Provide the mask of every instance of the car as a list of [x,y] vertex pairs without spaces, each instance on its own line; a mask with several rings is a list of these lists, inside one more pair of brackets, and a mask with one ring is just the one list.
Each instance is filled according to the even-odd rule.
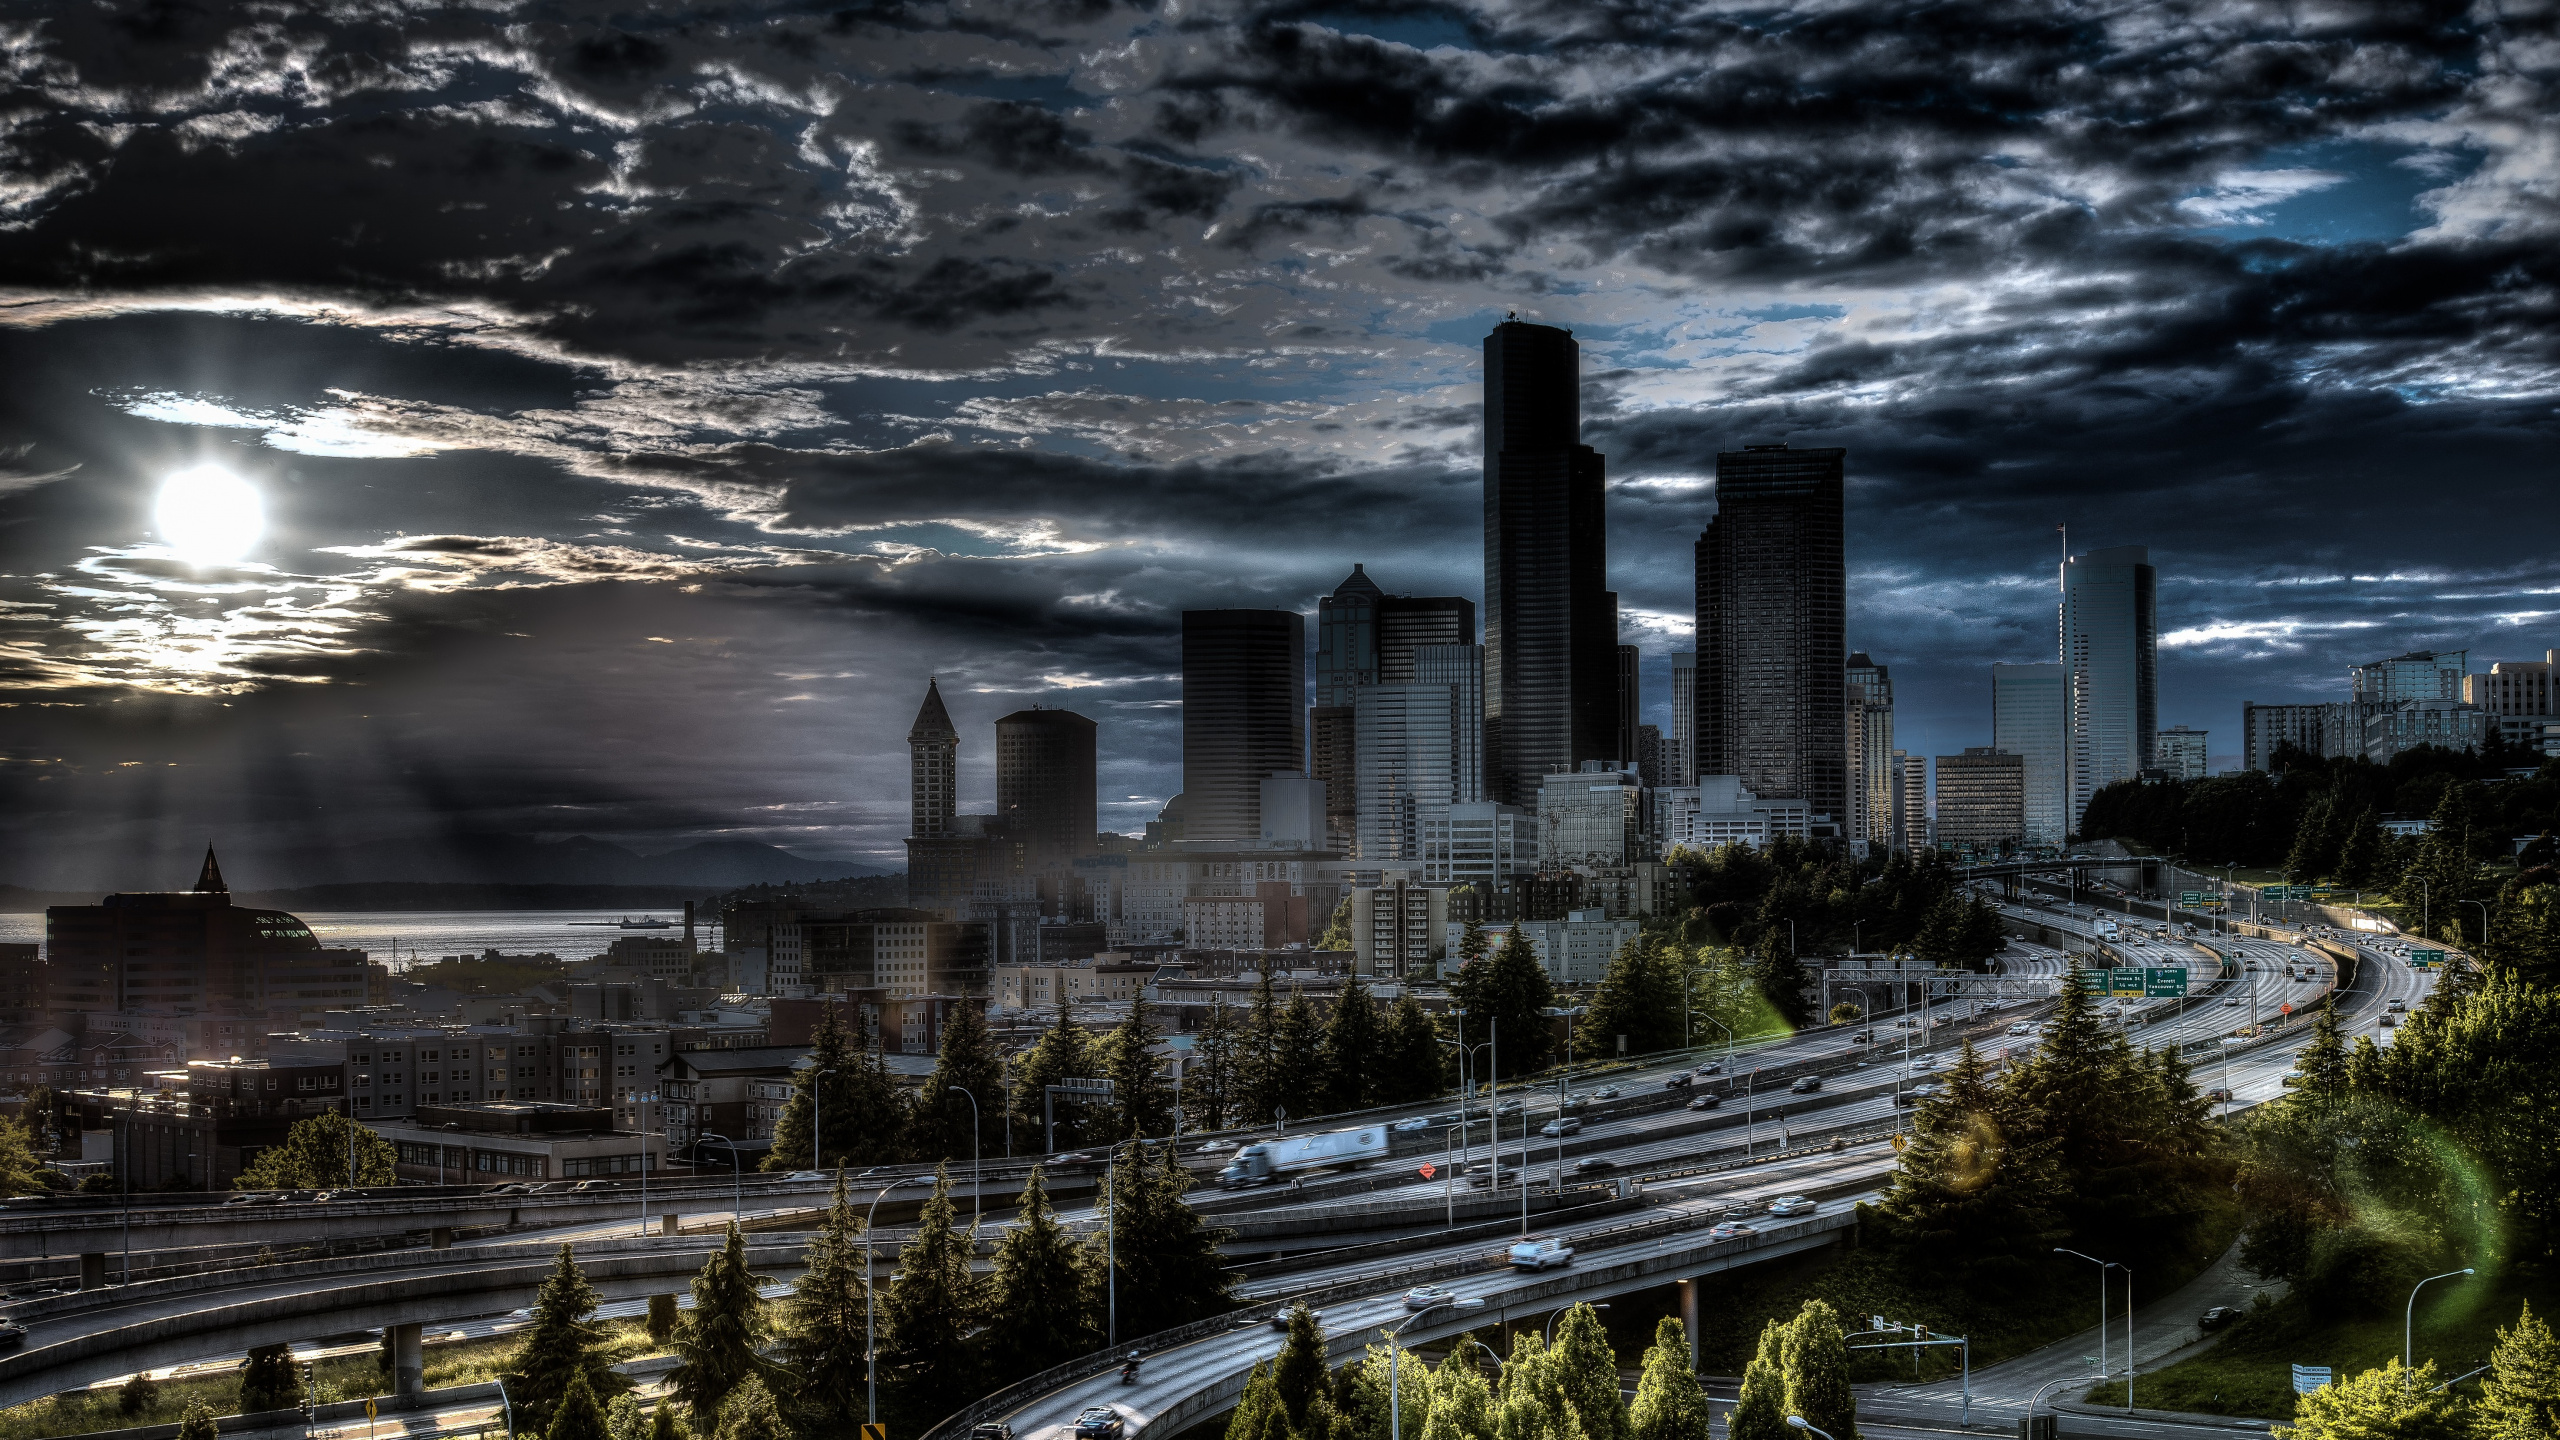
[[1074,1440],[1120,1440],[1125,1432],[1125,1421],[1119,1413],[1107,1406],[1090,1406],[1078,1414],[1073,1425]]
[[2031,1024],[2022,1021],[2013,1023],[2007,1027],[2006,1033],[2013,1036],[2022,1036],[2034,1033],[2034,1028]]
[[1510,1100],[1504,1101],[1495,1107],[1492,1113],[1498,1116],[1516,1115],[1522,1112],[1524,1104],[1520,1099],[1515,1098]]
[[1939,1061],[1932,1057],[1923,1056],[1914,1060],[1909,1067],[1911,1072],[1915,1074],[1933,1073],[1938,1067]]
[[2386,1012],[2379,1017],[2379,1028],[2396,1028],[2399,1019],[2392,1013]]
[[1720,1094],[1706,1093],[1697,1096],[1690,1101],[1687,1108],[1691,1110],[1712,1110],[1720,1108],[1723,1098]]
[[1420,1311],[1458,1299],[1455,1292],[1436,1284],[1424,1284],[1407,1291],[1402,1298],[1403,1306],[1410,1311]]
[[969,1433],[969,1440],[1014,1440],[1014,1432],[1010,1424],[1002,1421],[994,1421],[981,1423],[972,1427]]
[[1460,1112],[1446,1112],[1430,1117],[1430,1123],[1436,1126],[1462,1124],[1469,1118]]
[[2395,999],[2388,1002],[2385,1008],[2388,1013],[2405,1013],[2407,1008],[2405,1000]]
[[1769,1205],[1767,1214],[1779,1217],[1791,1217],[1815,1214],[1818,1209],[1817,1203],[1804,1195],[1792,1195],[1778,1198]]
[[2220,1102],[2227,1102],[2233,1099],[2233,1092],[2226,1088],[2216,1087],[2206,1092],[2206,1098],[2211,1101]]
[[1872,1044],[1874,1040],[1874,1032],[1870,1029],[1856,1032],[1849,1037],[1849,1043],[1856,1045]]
[[[1574,1255],[1572,1247],[1560,1239],[1548,1236],[1528,1235],[1514,1243],[1507,1252],[1508,1263],[1514,1270],[1539,1270],[1570,1265]],[[1410,1292],[1407,1297],[1408,1308],[1414,1308]]]
[[[1285,1332],[1291,1328],[1292,1317],[1298,1307],[1292,1306],[1283,1309],[1272,1317],[1269,1323],[1271,1329]],[[1310,1317],[1320,1325],[1322,1320],[1322,1311],[1310,1309]]]
[[2285,1088],[2292,1088],[2302,1085],[2307,1078],[2302,1071],[2297,1068],[2288,1070],[2281,1078],[2280,1085]]
[[0,1318],[0,1348],[15,1348],[25,1341],[27,1333],[23,1326],[12,1320]]
[[2198,1318],[2197,1324],[2200,1331],[2210,1333],[2227,1327],[2242,1318],[2242,1310],[2228,1306],[2214,1306],[2204,1311]]
[[1053,1156],[1047,1163],[1053,1166],[1060,1166],[1103,1163],[1103,1157],[1088,1151],[1070,1151]]
[[1896,1097],[1896,1104],[1904,1106],[1914,1106],[1941,1093],[1943,1087],[1933,1083],[1919,1085],[1898,1093]]
[[497,1186],[485,1193],[492,1195],[532,1194],[535,1187],[525,1182],[515,1182]]
[[221,1203],[225,1206],[237,1206],[262,1203],[264,1196],[255,1192],[243,1192],[228,1196]]
[[814,1169],[791,1172],[784,1177],[785,1183],[796,1182],[801,1183],[824,1182],[831,1180],[833,1176],[828,1172]]
[[531,1186],[529,1194],[548,1194],[565,1193],[570,1187],[567,1181],[551,1181]]
[[1708,1062],[1694,1068],[1691,1073],[1700,1077],[1708,1077],[1717,1075],[1721,1073],[1721,1062]]
[[619,1182],[608,1180],[597,1180],[591,1179],[577,1182],[571,1186],[571,1193],[597,1193],[617,1191],[624,1187]]
[[1549,1138],[1559,1138],[1580,1133],[1583,1123],[1575,1117],[1565,1116],[1549,1121],[1539,1132]]
[[2245,1001],[2238,997],[2227,997],[2221,1003],[2226,1007],[2239,1007],[2243,1005]]
[[2294,975],[2294,977],[2297,983],[2306,983],[2310,981],[2314,978],[2312,974],[2307,971]]
[[1806,1075],[1799,1078],[1788,1087],[1792,1093],[1801,1094],[1815,1093],[1821,1089],[1822,1079],[1817,1075]]
[[1591,1099],[1598,1101],[1613,1100],[1621,1097],[1622,1092],[1619,1086],[1613,1085],[1608,1085],[1591,1092]]
[[1400,1133],[1418,1132],[1429,1127],[1432,1121],[1427,1117],[1412,1117],[1394,1123],[1390,1128],[1393,1132]]
[[1195,1153],[1202,1155],[1214,1155],[1227,1153],[1237,1148],[1233,1142],[1222,1140],[1211,1140],[1199,1146]]
[[1695,1076],[1685,1072],[1672,1075],[1663,1081],[1663,1089],[1682,1089],[1691,1087],[1695,1082]]
[[1567,1112],[1578,1111],[1588,1107],[1591,1098],[1587,1095],[1578,1092],[1569,1095],[1561,1102],[1560,1109]]
[[1752,1236],[1758,1233],[1757,1229],[1749,1224],[1735,1221],[1726,1221],[1711,1227],[1707,1233],[1710,1240],[1722,1240]]
[[1610,1171],[1620,1168],[1620,1162],[1606,1157],[1594,1156],[1576,1161],[1572,1169],[1579,1174],[1590,1174]]
[[1516,1170],[1510,1168],[1496,1169],[1490,1167],[1484,1162],[1478,1162],[1469,1168],[1467,1182],[1471,1188],[1494,1188],[1513,1183],[1516,1178]]

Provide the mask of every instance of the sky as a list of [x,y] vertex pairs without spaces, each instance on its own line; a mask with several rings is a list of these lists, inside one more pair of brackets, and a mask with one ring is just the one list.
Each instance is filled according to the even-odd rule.
[[2240,703],[2342,698],[2348,665],[2421,647],[2520,661],[2559,645],[2560,9],[2541,3],[1303,4],[878,0],[846,6],[152,2],[0,8],[0,882],[78,887],[183,883],[211,840],[239,885],[291,883],[297,855],[421,835],[595,836],[644,851],[743,838],[850,864],[898,864],[906,821],[904,734],[932,675],[962,732],[962,809],[992,809],[992,720],[1029,704],[1073,707],[1100,723],[1103,825],[1135,832],[1180,785],[1178,614],[1200,606],[1311,607],[1358,562],[1389,592],[1481,596],[1478,344],[1504,314],[1572,328],[1583,346],[1585,439],[1608,457],[1610,573],[1661,724],[1718,451],[1771,442],[1848,448],[1849,642],[1893,670],[1899,745],[1933,755],[1989,741],[1989,664],[2052,659],[2061,548],[2145,543],[2161,569],[2161,722],[2210,729],[2218,764],[2237,764]]

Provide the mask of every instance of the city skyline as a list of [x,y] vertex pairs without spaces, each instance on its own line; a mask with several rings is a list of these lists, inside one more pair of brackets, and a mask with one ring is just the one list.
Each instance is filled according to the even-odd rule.
[[[1714,455],[1761,443],[1848,451],[1846,643],[1892,671],[1897,750],[1948,755],[1990,740],[1989,666],[2052,660],[2054,524],[2089,549],[2145,545],[2159,571],[2159,724],[2209,731],[2220,769],[2241,754],[2241,705],[2338,699],[2347,667],[2412,650],[2529,660],[2551,648],[2560,570],[2533,526],[2469,522],[2540,509],[2559,381],[2531,295],[2551,283],[2540,103],[2496,87],[2527,40],[2466,20],[2415,40],[2374,20],[2264,21],[2306,57],[2271,101],[2246,58],[2266,35],[2216,9],[2157,18],[2167,34],[1951,26],[1914,43],[1897,17],[1653,24],[1600,43],[1563,12],[1217,9],[1177,41],[1114,9],[1047,15],[1008,40],[936,20],[831,33],[791,15],[515,23],[491,12],[284,15],[291,83],[221,58],[262,42],[213,15],[132,44],[85,13],[31,31],[0,318],[0,583],[12,704],[0,718],[0,883],[142,886],[217,840],[242,884],[285,883],[343,853],[413,837],[586,834],[649,852],[740,838],[863,867],[898,863],[915,693],[934,674],[964,734],[1037,704],[1097,720],[1098,824],[1133,832],[1170,796],[1180,757],[1178,615],[1203,608],[1313,609],[1357,562],[1395,593],[1483,600],[1479,345],[1504,316],[1573,332],[1583,441],[1606,459],[1608,586],[1643,661],[1644,722],[1669,729],[1668,657],[1693,648],[1690,545],[1710,514]],[[994,799],[992,745],[959,759],[963,807]],[[1926,114],[1892,104],[1910,63],[1946,89]],[[1835,110],[1754,100],[1818,72]],[[1436,96],[1388,117],[1346,95]]]

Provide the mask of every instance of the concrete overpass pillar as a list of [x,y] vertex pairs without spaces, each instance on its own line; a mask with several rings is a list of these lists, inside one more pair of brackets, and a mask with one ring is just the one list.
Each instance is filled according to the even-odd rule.
[[667,1213],[661,1217],[659,1231],[661,1235],[671,1236],[680,1234],[680,1216],[674,1213]]
[[103,1253],[82,1253],[80,1257],[80,1275],[79,1288],[85,1290],[98,1289],[106,1286],[107,1256]]
[[430,1248],[437,1249],[451,1248],[453,1241],[453,1227],[431,1227],[429,1231],[429,1240]]
[[413,1323],[390,1326],[388,1332],[391,1344],[394,1408],[411,1408],[422,1404],[425,1387],[422,1347],[422,1324]]
[[1681,1321],[1686,1333],[1689,1352],[1688,1362],[1690,1370],[1695,1374],[1698,1364],[1699,1294],[1700,1281],[1696,1279],[1681,1279],[1677,1283]]

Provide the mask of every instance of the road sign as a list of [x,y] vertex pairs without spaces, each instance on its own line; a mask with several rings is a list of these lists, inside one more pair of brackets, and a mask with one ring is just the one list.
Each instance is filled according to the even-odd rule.
[[2409,953],[2408,962],[2411,967],[2420,969],[2429,968],[2444,962],[2446,952],[2440,949],[2412,949]]
[[2321,1387],[2332,1382],[2333,1374],[2331,1367],[2321,1366],[2307,1366],[2296,1364],[2291,1367],[2294,1392],[2298,1394],[2309,1394]]
[[2293,1009],[2289,1001],[2279,1005],[2280,1013],[2289,1016]]
[[368,1397],[365,1402],[365,1413],[369,1422],[377,1418],[377,1400],[372,1397]]
[[1434,1163],[1426,1162],[1417,1167],[1418,1173],[1422,1179],[1427,1180],[1435,1177],[1438,1168]]
[[2184,998],[2188,993],[2189,972],[2183,967],[2162,969],[2148,969],[2144,971],[2144,998]]
[[861,1426],[861,1440],[888,1440],[888,1426],[883,1423],[866,1423]]
[[2160,969],[2137,968],[2083,969],[2076,976],[2083,990],[2093,995],[2111,998],[2184,998],[2187,994],[2188,972],[2183,967]]

